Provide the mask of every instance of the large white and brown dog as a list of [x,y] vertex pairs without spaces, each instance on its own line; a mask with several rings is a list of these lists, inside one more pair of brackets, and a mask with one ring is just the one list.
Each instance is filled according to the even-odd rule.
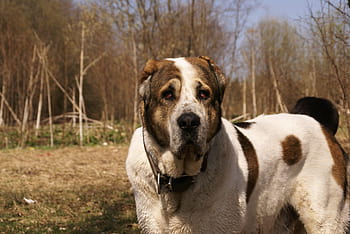
[[139,89],[139,110],[143,127],[136,130],[132,138],[126,165],[127,173],[135,194],[138,222],[143,233],[288,233],[298,232],[317,233],[346,233],[349,222],[349,159],[327,127],[307,115],[289,114],[266,115],[235,125],[221,117],[221,105],[225,88],[225,77],[211,59],[204,57],[149,60],[142,71]]

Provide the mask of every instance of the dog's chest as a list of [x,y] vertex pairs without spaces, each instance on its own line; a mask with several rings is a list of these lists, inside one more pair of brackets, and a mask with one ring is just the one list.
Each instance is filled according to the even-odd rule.
[[175,215],[169,218],[169,222],[168,225],[169,229],[169,233],[233,233],[238,232],[242,228],[240,223],[233,222],[235,219],[235,215],[230,212],[224,212],[220,214],[216,212],[210,211],[205,211],[198,213],[195,212],[190,214],[181,214]]
[[242,207],[238,205],[237,200],[233,194],[226,194],[220,199],[213,203],[204,200],[206,197],[199,194],[196,196],[190,196],[181,200],[174,201],[174,200],[167,198],[160,199],[163,201],[162,207],[157,210],[163,210],[162,215],[162,222],[166,224],[167,230],[164,232],[171,233],[232,233],[239,232],[242,228],[244,218],[243,216]]

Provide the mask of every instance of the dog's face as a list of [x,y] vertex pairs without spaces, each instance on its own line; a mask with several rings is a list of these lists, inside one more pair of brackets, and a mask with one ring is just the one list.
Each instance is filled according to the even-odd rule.
[[177,159],[189,158],[192,160],[198,160],[207,152],[209,143],[220,127],[221,119],[221,102],[223,97],[225,86],[225,79],[219,68],[214,64],[212,60],[206,57],[193,57],[191,58],[183,58],[159,60],[149,60],[145,66],[141,76],[139,88],[140,101],[139,106],[140,114],[144,127],[162,149],[170,151]]

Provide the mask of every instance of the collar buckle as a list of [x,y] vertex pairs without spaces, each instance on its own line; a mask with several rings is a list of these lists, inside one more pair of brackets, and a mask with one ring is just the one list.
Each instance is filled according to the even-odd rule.
[[159,194],[163,193],[172,192],[173,190],[173,178],[169,176],[165,175],[160,174],[162,173],[157,173],[157,193]]

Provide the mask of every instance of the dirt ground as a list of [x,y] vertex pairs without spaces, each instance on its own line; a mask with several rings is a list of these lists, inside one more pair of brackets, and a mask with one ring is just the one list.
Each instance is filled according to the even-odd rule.
[[139,233],[135,212],[135,206],[132,194],[125,170],[125,162],[128,146],[124,145],[113,146],[73,147],[54,149],[36,149],[30,148],[24,149],[0,150],[0,234],[17,233],[100,233],[106,234],[115,233],[122,234]]
[[72,147],[58,149],[40,150],[31,148],[22,150],[0,150],[0,233],[138,233],[135,214],[135,205],[125,171],[125,161],[127,153],[127,145],[114,146]]

